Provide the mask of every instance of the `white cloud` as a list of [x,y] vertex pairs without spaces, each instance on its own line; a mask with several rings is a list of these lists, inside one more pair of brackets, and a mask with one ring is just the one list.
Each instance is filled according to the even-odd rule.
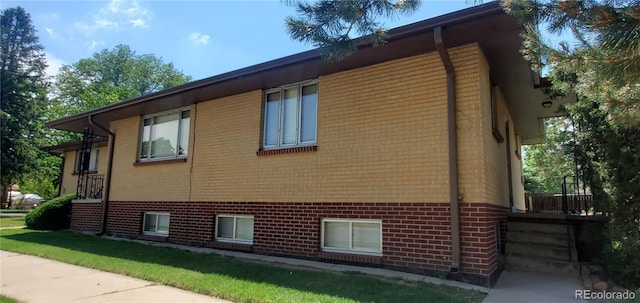
[[93,50],[97,47],[100,46],[104,46],[106,43],[104,41],[100,40],[96,41],[97,40],[92,40],[87,42],[86,41],[85,46],[86,44],[89,50]]
[[138,28],[136,27],[144,28],[148,28],[149,26],[145,21],[139,18],[134,20],[129,20],[129,23],[131,23],[133,28]]
[[54,54],[47,52],[45,52],[45,56],[48,66],[45,71],[46,75],[50,77],[53,77],[58,74],[59,70],[62,66],[63,65],[67,63],[62,60],[63,59],[57,58]]
[[53,36],[53,29],[51,28],[45,28],[45,31],[51,36]]
[[100,30],[112,30],[116,31],[131,28],[148,28],[152,18],[150,12],[137,1],[133,1],[111,0],[95,14],[91,18],[91,22],[79,22],[74,25],[77,29],[83,32],[87,35],[91,35]]
[[189,35],[189,38],[197,44],[208,44],[210,37],[209,35],[198,33],[200,32],[194,32]]

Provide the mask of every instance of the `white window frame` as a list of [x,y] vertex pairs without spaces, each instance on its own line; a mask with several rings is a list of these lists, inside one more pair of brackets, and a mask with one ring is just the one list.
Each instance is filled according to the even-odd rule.
[[[248,219],[252,219],[254,224],[253,227],[254,229],[252,235],[252,239],[255,233],[255,219],[253,215],[239,215],[225,214],[221,214],[216,216],[215,225],[215,240],[221,242],[237,243],[248,244],[253,244],[253,240],[252,240],[238,239],[236,237],[237,219],[240,218]],[[219,224],[219,218],[233,218],[233,238],[220,237],[218,236]]]
[[[89,167],[84,171],[88,172],[97,172],[98,168],[99,154],[99,148],[91,148],[90,151]],[[76,173],[80,172],[80,168],[81,162],[80,164],[82,150],[76,150],[76,155],[74,171]],[[92,166],[94,166],[94,169],[92,169]]]
[[[158,161],[170,159],[179,159],[186,158],[189,153],[190,138],[188,138],[186,147],[185,148],[185,153],[181,155],[179,151],[182,134],[182,125],[184,118],[182,116],[184,112],[189,112],[189,124],[191,123],[190,107],[181,108],[148,115],[142,116],[139,129],[140,135],[138,140],[139,148],[137,156],[137,160],[141,162],[145,162]],[[177,144],[177,148],[175,155],[151,158],[151,142],[149,142],[146,153],[147,155],[146,159],[141,157],[144,139],[144,120],[151,119],[158,117],[172,115],[174,114],[178,114],[178,134],[176,139]],[[153,124],[151,124],[150,137],[153,137]],[[189,133],[188,136],[190,136],[191,130],[191,125],[189,125]]]
[[[383,252],[383,248],[382,227],[382,220],[362,219],[351,219],[329,218],[325,218],[321,220],[321,247],[323,251],[355,254],[368,255],[378,256],[382,256]],[[366,223],[379,224],[380,240],[380,245],[379,250],[369,250],[353,248],[353,223]],[[349,249],[328,247],[325,247],[325,223],[327,222],[349,223]]]
[[[143,234],[148,235],[164,236],[168,236],[169,232],[170,231],[158,231],[158,225],[159,217],[161,216],[165,216],[165,215],[169,217],[169,229],[171,220],[170,217],[170,213],[166,212],[144,212],[143,215],[143,221],[142,228]],[[155,231],[149,231],[145,230],[147,215],[156,215],[156,218]]]
[[[319,85],[317,80],[313,80],[311,81],[305,81],[276,88],[266,90],[264,96],[265,97],[264,104],[264,115],[262,141],[262,148],[265,150],[282,149],[287,148],[307,146],[313,146],[317,144],[317,133],[318,129],[317,124],[319,97],[316,101],[316,121],[314,137],[314,141],[301,142],[301,134],[300,130],[302,122],[302,89],[306,86],[316,85],[316,96],[319,96]],[[282,130],[284,121],[282,97],[285,90],[295,88],[297,89],[297,100],[296,111],[297,109],[296,142],[293,144],[282,144]],[[278,117],[277,145],[266,145],[267,119],[268,94],[279,92],[281,96]]]

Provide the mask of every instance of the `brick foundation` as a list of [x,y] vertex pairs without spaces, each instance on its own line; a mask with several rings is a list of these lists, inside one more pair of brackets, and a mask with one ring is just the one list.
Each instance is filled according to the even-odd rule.
[[[122,202],[114,201],[109,203],[107,233],[117,236],[140,238],[144,212],[170,212],[170,231],[167,241],[173,243],[247,251],[264,254],[291,256],[310,259],[321,259],[349,263],[356,263],[387,267],[434,275],[441,271],[449,271],[451,254],[449,204],[445,203],[271,203],[249,202]],[[501,234],[509,209],[484,203],[461,203],[461,262],[459,279],[477,284],[488,285],[499,270],[499,254],[496,247],[496,221],[501,223]],[[322,252],[320,241],[320,223],[322,218],[382,219],[383,256],[375,256],[329,252]],[[254,215],[254,236],[253,245],[220,242],[214,241],[214,223],[216,214]],[[101,203],[79,203],[73,206],[72,229],[95,231],[100,229]]]
[[70,226],[71,229],[81,231],[97,233],[102,231],[103,209],[103,204],[100,202],[89,202],[79,201],[81,202],[74,201],[72,204]]

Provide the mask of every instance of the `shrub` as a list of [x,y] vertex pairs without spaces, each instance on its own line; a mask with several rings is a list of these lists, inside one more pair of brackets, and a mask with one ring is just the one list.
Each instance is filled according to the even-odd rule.
[[45,230],[64,229],[69,227],[71,210],[71,201],[77,196],[74,194],[70,194],[64,196],[58,197],[44,203],[32,211],[26,216],[25,221],[27,228],[41,230]]
[[633,289],[640,287],[640,273],[638,270],[640,266],[640,236],[626,234],[614,226],[609,226],[608,235],[611,242],[604,247],[604,255],[603,266],[607,273],[614,281],[618,282],[621,286]]

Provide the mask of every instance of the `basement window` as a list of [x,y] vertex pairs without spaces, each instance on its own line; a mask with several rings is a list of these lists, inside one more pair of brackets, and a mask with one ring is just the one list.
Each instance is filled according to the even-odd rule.
[[224,242],[235,242],[247,244],[253,244],[254,222],[254,217],[245,215],[218,215],[216,225],[216,240]]
[[156,235],[167,236],[169,232],[170,218],[170,213],[164,213],[148,212],[144,214],[143,231],[144,234],[152,235]]
[[378,255],[382,255],[382,222],[378,220],[336,219],[322,219],[321,236],[322,249],[326,251]]

